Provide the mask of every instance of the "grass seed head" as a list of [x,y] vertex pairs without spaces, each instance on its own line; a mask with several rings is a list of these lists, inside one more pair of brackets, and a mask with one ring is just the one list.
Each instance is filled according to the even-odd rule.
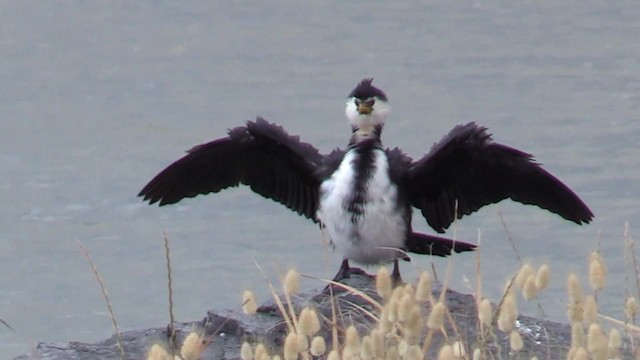
[[583,319],[586,324],[591,324],[596,322],[598,313],[597,304],[594,295],[588,295],[585,299],[583,308],[584,310]]
[[607,269],[601,256],[598,252],[592,252],[589,265],[589,278],[591,286],[594,291],[599,291],[604,287],[606,280]]
[[338,352],[336,350],[332,350],[327,357],[327,360],[340,360],[340,356]]
[[443,326],[443,322],[446,308],[443,302],[439,301],[432,308],[427,321],[427,326],[431,329],[439,329]]
[[421,332],[417,332],[409,329],[405,329],[402,333],[403,338],[405,342],[409,345],[415,345],[419,343],[422,334]]
[[389,306],[389,304],[385,305],[387,306],[384,306],[381,312],[379,319],[378,327],[382,334],[386,334],[390,333],[393,329],[394,326],[392,321],[389,319],[390,317],[389,315],[391,310]]
[[583,347],[578,347],[575,351],[574,353],[573,360],[589,360],[589,356],[587,350]]
[[411,311],[408,319],[404,325],[404,336],[406,341],[411,345],[417,344],[420,339],[424,325],[424,319],[420,305],[414,304]]
[[515,284],[519,289],[523,289],[526,280],[531,276],[535,274],[533,267],[528,263],[526,263],[520,268],[517,275],[516,276],[515,280]]
[[548,265],[544,264],[538,269],[538,271],[536,277],[536,286],[539,290],[543,290],[544,289],[548,286],[550,277],[550,270]]
[[478,316],[481,323],[485,326],[489,326],[491,325],[492,317],[492,308],[491,303],[487,298],[483,298],[480,303],[479,305],[478,312]]
[[457,341],[452,344],[452,348],[453,354],[455,358],[466,358],[467,355],[465,346],[464,345],[461,341]]
[[482,360],[482,353],[480,349],[481,348],[475,348],[473,352],[472,360]]
[[577,322],[581,323],[583,321],[584,317],[584,311],[582,303],[568,303],[567,308],[568,316],[571,322]]
[[415,304],[414,296],[413,294],[405,293],[402,298],[398,306],[398,321],[405,322],[409,320],[413,309]]
[[506,317],[501,317],[499,316],[497,323],[499,329],[504,332],[508,332],[512,330],[515,324]]
[[389,345],[386,350],[386,355],[385,359],[388,360],[399,360],[400,358],[398,347],[397,345]]
[[608,345],[608,338],[605,336],[600,327],[597,323],[592,323],[589,327],[587,335],[587,350],[591,352],[600,352],[607,349]]
[[417,285],[415,297],[417,301],[424,301],[428,300],[431,296],[431,291],[432,285],[431,276],[428,271],[423,271],[420,275],[419,280]]
[[370,360],[375,358],[374,350],[373,341],[370,335],[367,335],[363,337],[361,346],[360,357],[363,360]]
[[404,287],[400,286],[398,286],[392,290],[392,293],[389,301],[394,301],[399,302],[404,294]]
[[351,324],[346,331],[345,340],[345,351],[351,354],[355,355],[359,355],[360,351],[360,336],[355,326]]
[[298,334],[297,338],[298,352],[303,352],[309,349],[309,344],[308,337],[300,334]]
[[450,345],[446,344],[439,350],[437,359],[440,360],[455,360],[452,347]]
[[573,322],[572,324],[571,339],[571,346],[576,349],[585,345],[585,336],[584,329],[581,322]]
[[253,360],[254,356],[253,351],[250,344],[246,341],[242,343],[241,350],[241,359],[244,360]]
[[206,347],[202,337],[196,332],[191,332],[185,339],[182,345],[180,352],[181,357],[185,360],[199,360],[200,356],[204,351]]
[[509,296],[513,296],[515,293],[515,287],[516,289],[515,281],[514,279],[510,279],[506,282],[505,286],[504,295],[502,296],[506,297]]
[[370,336],[372,340],[374,357],[378,359],[382,358],[384,354],[384,344],[385,344],[383,335],[382,331],[378,329],[374,329],[371,333]]
[[573,272],[567,277],[567,287],[568,291],[569,299],[571,303],[581,303],[583,299],[582,287],[578,278]]
[[283,354],[285,360],[297,360],[299,351],[298,350],[298,336],[295,332],[291,332],[286,336],[284,345]]
[[473,355],[472,359],[475,360],[482,360],[482,350],[479,349],[481,348],[476,348],[474,349],[473,350]]
[[150,349],[147,356],[147,360],[173,360],[173,356],[172,356],[161,346],[157,344],[154,344]]
[[256,347],[254,353],[254,358],[257,360],[261,360],[264,354],[265,356],[265,353],[268,357],[268,352],[265,346],[261,343],[259,343]]
[[257,305],[254,293],[250,290],[245,290],[242,295],[242,308],[244,313],[247,314],[255,314],[257,310]]
[[498,323],[498,327],[501,331],[506,332],[510,332],[513,328],[517,319],[518,315],[517,305],[516,303],[515,296],[511,295],[507,295],[504,299],[501,306],[499,310]]
[[510,346],[513,351],[517,352],[521,351],[524,345],[523,340],[519,332],[514,330],[510,332]]
[[323,356],[326,352],[326,343],[323,337],[319,336],[315,336],[312,340],[311,345],[311,347],[310,351],[313,356]]
[[420,347],[421,346],[415,345],[411,345],[407,350],[404,357],[405,360],[420,360],[424,359],[424,356]]
[[530,300],[537,296],[538,289],[536,285],[536,279],[534,275],[530,275],[525,281],[522,291],[523,298],[526,300]]
[[297,294],[299,291],[299,273],[294,269],[290,269],[287,273],[285,277],[283,282],[284,288],[285,293],[292,295]]
[[298,331],[301,335],[310,336],[317,334],[320,329],[320,322],[316,312],[313,308],[305,307],[301,312],[298,321]]
[[401,358],[405,359],[407,349],[409,348],[409,344],[405,341],[403,340],[402,339],[398,345],[398,352]]
[[626,299],[625,304],[625,315],[627,319],[627,321],[632,321],[634,320],[638,310],[638,304],[636,298],[632,296],[631,296]]
[[387,302],[392,292],[392,283],[391,278],[389,272],[387,268],[383,266],[379,268],[376,277],[376,289],[378,294]]
[[391,299],[389,301],[385,307],[388,310],[386,314],[387,318],[389,322],[394,323],[398,321],[398,316],[399,300],[397,299],[392,295]]
[[609,334],[608,341],[608,357],[610,358],[614,358],[620,355],[620,348],[622,345],[622,341],[620,333],[616,328],[612,328]]
[[413,299],[415,296],[415,290],[413,285],[411,284],[407,284],[402,288],[403,290],[403,294],[406,295],[410,295]]

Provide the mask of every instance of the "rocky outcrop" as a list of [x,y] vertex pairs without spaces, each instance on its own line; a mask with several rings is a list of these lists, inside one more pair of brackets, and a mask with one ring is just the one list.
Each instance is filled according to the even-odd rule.
[[[244,340],[259,341],[271,348],[274,353],[283,345],[287,332],[287,327],[275,303],[271,301],[260,306],[256,314],[248,315],[235,311],[210,311],[202,321],[174,324],[177,331],[176,341],[179,345],[189,333],[195,330],[202,331],[211,341],[200,359],[240,359],[240,346]],[[524,341],[524,348],[517,358],[528,359],[535,355],[540,359],[565,359],[571,343],[571,327],[565,324],[523,316],[519,316],[516,326]],[[38,359],[55,360],[122,359],[114,336],[106,340],[91,344],[75,342],[60,344],[40,343],[31,355],[20,356],[15,360]],[[472,347],[476,347],[480,338],[477,320],[476,302],[473,296],[448,290],[445,295],[448,308],[454,320],[457,331],[450,324],[444,325],[450,340],[459,340]],[[362,330],[376,327],[368,312],[375,312],[374,306],[360,296],[349,292],[335,293],[339,326],[344,327],[353,324]],[[126,359],[136,360],[145,359],[148,351],[154,343],[168,344],[167,329],[163,328],[126,331],[120,335]],[[315,306],[318,312],[327,319],[332,319],[331,297],[319,290],[295,296],[294,305],[298,310],[308,305]],[[509,349],[509,336],[495,328],[492,336],[485,338],[483,347],[487,352],[488,358],[514,358]],[[376,298],[374,281],[368,275],[356,274],[344,282]],[[437,351],[445,341],[443,334],[437,330],[434,336],[426,358],[435,358]],[[320,333],[330,345],[331,329],[326,321]],[[433,294],[436,298],[440,296],[441,286],[434,286]]]

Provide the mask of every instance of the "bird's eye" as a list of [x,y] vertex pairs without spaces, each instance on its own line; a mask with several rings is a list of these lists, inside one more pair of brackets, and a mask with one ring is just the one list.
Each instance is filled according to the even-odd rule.
[[354,100],[356,106],[360,105],[361,101],[360,99],[356,98]]
[[374,105],[375,101],[375,99],[374,98],[370,98],[365,101],[366,106],[367,105],[370,106],[370,107]]

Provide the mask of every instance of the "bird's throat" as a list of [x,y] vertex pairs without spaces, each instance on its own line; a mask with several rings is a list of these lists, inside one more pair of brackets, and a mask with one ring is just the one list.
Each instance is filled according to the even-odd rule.
[[356,126],[352,126],[352,134],[350,144],[354,144],[359,143],[363,141],[370,140],[379,140],[381,135],[382,129],[382,125],[378,124],[364,123]]

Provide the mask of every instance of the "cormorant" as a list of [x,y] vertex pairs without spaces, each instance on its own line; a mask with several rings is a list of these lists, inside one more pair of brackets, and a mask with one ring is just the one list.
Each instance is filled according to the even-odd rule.
[[407,259],[406,252],[444,256],[457,252],[474,250],[475,245],[440,237],[412,232],[411,226],[412,208],[417,208],[435,231],[443,233],[457,217],[470,214],[484,206],[508,198],[521,203],[539,206],[578,224],[589,223],[594,215],[574,192],[534,161],[532,155],[492,141],[487,129],[472,122],[455,127],[422,158],[414,160],[397,148],[384,149],[380,137],[390,109],[386,94],[372,84],[372,79],[363,79],[348,96],[345,112],[351,127],[351,137],[346,149],[337,149],[324,156],[311,145],[300,141],[298,136],[290,136],[284,129],[261,118],[230,130],[227,136],[192,148],[185,156],[171,164],[152,179],[138,194],[151,204],[158,202],[160,206],[176,203],[184,198],[210,193],[241,184],[247,185],[256,193],[276,201],[319,224],[329,236],[331,243],[342,253],[343,261],[336,279],[350,276],[349,259],[365,265],[394,261],[394,279],[399,280],[398,259]]

